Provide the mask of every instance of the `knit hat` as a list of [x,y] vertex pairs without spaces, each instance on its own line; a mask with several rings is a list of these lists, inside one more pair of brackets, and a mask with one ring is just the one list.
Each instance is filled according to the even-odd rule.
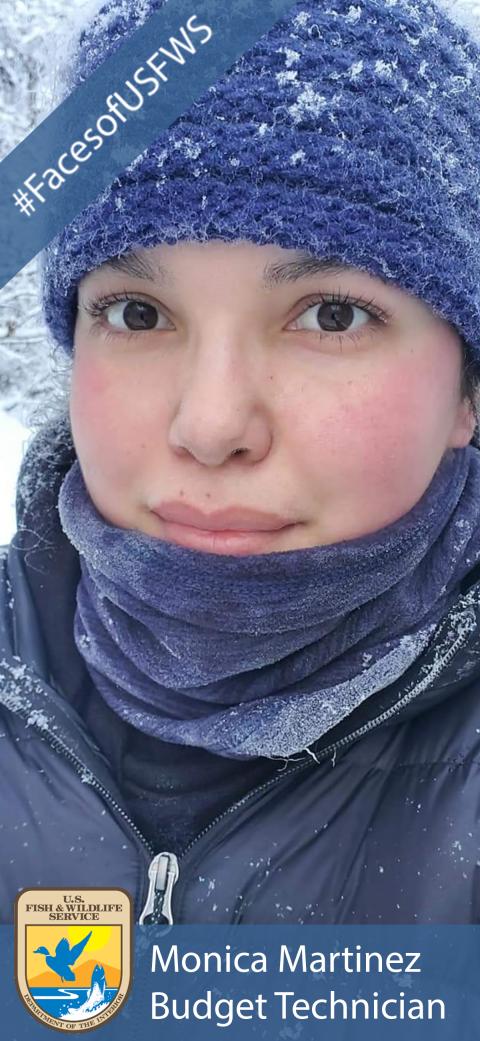
[[[79,279],[104,261],[137,247],[191,240],[243,240],[305,251],[359,268],[422,299],[462,335],[475,361],[480,361],[480,21],[468,20],[468,8],[452,0],[353,0],[301,0],[54,239],[41,254],[44,317],[55,342],[72,354]],[[68,89],[73,90],[157,10],[166,0],[115,0],[106,3],[81,33]],[[127,84],[119,92],[131,106],[137,103]]]

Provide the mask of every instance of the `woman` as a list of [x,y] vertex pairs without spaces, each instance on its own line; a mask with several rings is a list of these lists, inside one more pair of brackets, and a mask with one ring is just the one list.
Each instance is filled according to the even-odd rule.
[[[480,457],[476,439],[475,396],[478,377],[478,133],[474,115],[480,94],[479,49],[473,38],[436,3],[339,3],[334,12],[311,0],[297,6],[47,247],[43,261],[44,313],[54,339],[72,361],[68,416],[40,431],[29,447],[18,482],[18,533],[3,557],[2,606],[3,829],[0,900],[3,921],[12,921],[15,892],[28,885],[123,885],[134,897],[136,921],[199,923],[471,923],[479,921],[479,745]],[[81,37],[73,87],[139,24],[138,15],[109,4]]]

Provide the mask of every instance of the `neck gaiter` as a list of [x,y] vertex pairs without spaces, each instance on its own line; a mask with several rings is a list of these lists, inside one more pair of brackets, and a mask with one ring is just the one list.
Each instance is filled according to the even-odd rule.
[[326,546],[250,556],[218,555],[181,547],[143,533],[111,524],[95,509],[76,459],[60,489],[58,507],[63,530],[80,555],[81,569],[74,626],[75,643],[101,696],[119,716],[138,729],[169,742],[201,747],[225,757],[286,757],[307,748],[373,694],[397,680],[420,655],[458,593],[460,582],[480,557],[480,451],[471,446],[447,451],[423,497],[404,517],[372,534]]

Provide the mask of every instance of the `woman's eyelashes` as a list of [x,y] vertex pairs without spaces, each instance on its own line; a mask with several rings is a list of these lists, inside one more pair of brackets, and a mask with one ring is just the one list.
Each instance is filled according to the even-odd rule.
[[[372,300],[367,302],[359,298],[338,294],[326,295],[319,293],[297,305],[303,308],[289,324],[296,323],[296,330],[286,327],[286,331],[309,332],[321,339],[338,339],[348,335],[354,342],[366,332],[385,325],[394,313],[378,306]],[[104,294],[87,301],[81,309],[93,318],[98,319],[92,327],[107,330],[106,337],[138,334],[150,331],[171,331],[175,327],[160,306],[145,300],[138,294],[125,292]],[[354,312],[363,312],[364,321],[359,324]],[[298,323],[307,321],[303,328]]]
[[[138,294],[123,292],[125,293],[103,295],[89,301],[83,306],[83,310],[92,317],[101,320],[94,323],[94,327],[98,326],[105,327],[102,316],[109,312],[108,319],[114,318],[113,326],[120,334],[124,332],[142,332],[156,329],[159,317],[169,324],[171,329],[171,324],[158,305],[153,304],[143,299]],[[132,322],[132,327],[123,328],[114,324],[119,320]],[[158,328],[165,328],[161,324]]]
[[[306,307],[295,320],[304,319],[311,315],[307,331],[313,332],[319,339],[340,338],[340,346],[342,336],[347,335],[354,341],[358,340],[367,331],[377,330],[388,322],[393,316],[393,312],[379,307],[372,300],[368,303],[359,298],[354,299],[348,295],[343,296],[339,293],[331,296],[317,295],[306,302]],[[350,330],[350,324],[355,311],[363,312],[363,316],[368,320]]]

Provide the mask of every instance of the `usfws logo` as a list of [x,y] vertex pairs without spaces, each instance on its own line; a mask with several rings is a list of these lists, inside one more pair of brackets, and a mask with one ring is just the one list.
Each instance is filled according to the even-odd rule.
[[21,891],[15,901],[15,981],[19,996],[29,1013],[43,1024],[58,1031],[73,1033],[97,1029],[119,1012],[129,995],[133,978],[133,900],[125,889],[87,887],[80,890],[53,888],[28,888]]

